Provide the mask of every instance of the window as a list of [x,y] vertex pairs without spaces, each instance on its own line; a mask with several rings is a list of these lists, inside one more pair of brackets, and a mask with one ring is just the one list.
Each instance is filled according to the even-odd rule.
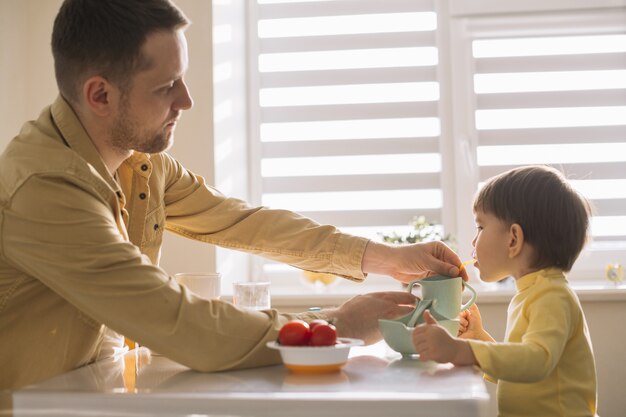
[[[593,223],[594,242],[577,264],[574,277],[598,278],[607,262],[622,262],[626,239],[626,89],[626,40],[623,8],[600,11],[574,10],[567,17],[549,11],[542,14],[453,15],[445,1],[423,0],[355,1],[343,0],[317,1],[259,0],[249,5],[250,127],[253,202],[294,210],[323,223],[330,223],[347,232],[379,240],[379,233],[409,231],[408,221],[421,214],[456,236],[461,257],[469,259],[474,228],[471,207],[472,196],[483,180],[513,166],[532,163],[550,164],[562,169],[597,208]],[[262,260],[258,266],[279,286],[297,285],[296,269]]]
[[[545,13],[540,16],[520,15],[469,18],[457,23],[458,49],[452,54],[458,58],[459,69],[471,82],[463,86],[457,98],[464,101],[464,113],[472,115],[458,128],[468,133],[468,145],[473,175],[466,175],[466,187],[474,190],[486,179],[515,166],[530,164],[548,164],[560,169],[570,180],[575,188],[589,199],[594,207],[591,229],[592,239],[569,276],[574,279],[602,279],[607,263],[623,262],[626,246],[626,89],[626,20],[623,9],[617,13],[613,10],[603,12],[582,10],[568,13]],[[460,220],[460,228],[469,229],[469,224]]]

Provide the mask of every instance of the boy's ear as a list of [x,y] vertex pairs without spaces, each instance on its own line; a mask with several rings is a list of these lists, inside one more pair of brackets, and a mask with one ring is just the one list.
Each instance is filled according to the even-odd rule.
[[113,86],[103,76],[92,76],[84,82],[82,92],[85,105],[92,113],[102,117],[110,115],[112,112],[112,106],[115,92]]
[[524,234],[523,230],[519,224],[515,223],[510,226],[509,233],[509,257],[513,258],[519,255],[524,245]]

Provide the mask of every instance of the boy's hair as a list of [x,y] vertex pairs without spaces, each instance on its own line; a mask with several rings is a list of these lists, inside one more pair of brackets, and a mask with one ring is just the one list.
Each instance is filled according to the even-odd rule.
[[100,75],[116,85],[125,93],[130,89],[132,76],[139,70],[150,68],[151,63],[140,53],[148,35],[160,31],[168,31],[186,27],[190,22],[178,8],[168,0],[65,0],[60,9],[54,22],[51,45],[54,59],[56,80],[60,92],[68,101],[76,103],[79,99],[82,82],[94,75]]
[[586,242],[591,209],[587,200],[576,192],[558,170],[544,166],[527,166],[513,169],[491,178],[477,194],[474,201],[474,211],[478,210],[493,215],[509,225],[516,223],[520,225],[524,234],[524,240],[532,246],[535,252],[532,267],[537,268],[558,267],[567,272],[571,269]]

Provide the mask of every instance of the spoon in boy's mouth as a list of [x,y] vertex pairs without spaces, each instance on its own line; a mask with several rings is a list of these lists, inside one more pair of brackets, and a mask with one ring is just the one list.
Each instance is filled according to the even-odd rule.
[[478,260],[474,259],[473,259],[466,261],[461,264],[459,268],[459,272],[463,271],[466,267],[466,265],[472,264],[476,262]]

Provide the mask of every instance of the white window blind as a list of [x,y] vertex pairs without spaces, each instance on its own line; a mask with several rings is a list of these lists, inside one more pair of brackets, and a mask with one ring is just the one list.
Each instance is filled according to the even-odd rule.
[[[377,233],[408,229],[408,223],[414,216],[423,215],[433,221],[441,221],[442,195],[440,177],[442,167],[439,145],[440,124],[438,112],[439,86],[437,75],[438,53],[436,42],[437,17],[432,0],[366,1],[313,1],[309,2],[259,1],[251,11],[257,30],[252,36],[252,141],[258,145],[259,160],[257,192],[263,205],[294,210],[321,223],[333,224],[344,231],[372,238],[379,238]],[[273,280],[290,270],[271,263],[264,266]]]
[[[408,233],[411,218],[422,215],[455,236],[460,257],[469,259],[475,229],[471,209],[473,195],[484,180],[517,165],[546,164],[560,168],[596,208],[592,223],[593,238],[569,277],[602,280],[606,264],[626,261],[626,8],[606,5],[595,9],[562,2],[548,6],[539,1],[522,9],[491,14],[488,10],[458,13],[458,3],[429,0],[362,0],[296,1],[260,0],[249,3],[250,109],[250,133],[253,168],[252,183],[256,203],[297,211],[319,222],[333,224],[350,233],[380,240],[379,233]],[[259,271],[278,285],[290,285],[299,271],[257,259]]]
[[595,208],[591,226],[592,239],[570,275],[575,278],[602,279],[607,263],[626,262],[626,16],[623,9],[600,13],[578,12],[563,20],[563,14],[546,14],[539,17],[500,16],[496,18],[475,19],[466,23],[470,78],[474,82],[469,103],[474,103],[474,124],[467,129],[475,132],[475,160],[479,182],[515,166],[530,164],[546,164],[558,168],[570,179],[574,187],[589,199]]

